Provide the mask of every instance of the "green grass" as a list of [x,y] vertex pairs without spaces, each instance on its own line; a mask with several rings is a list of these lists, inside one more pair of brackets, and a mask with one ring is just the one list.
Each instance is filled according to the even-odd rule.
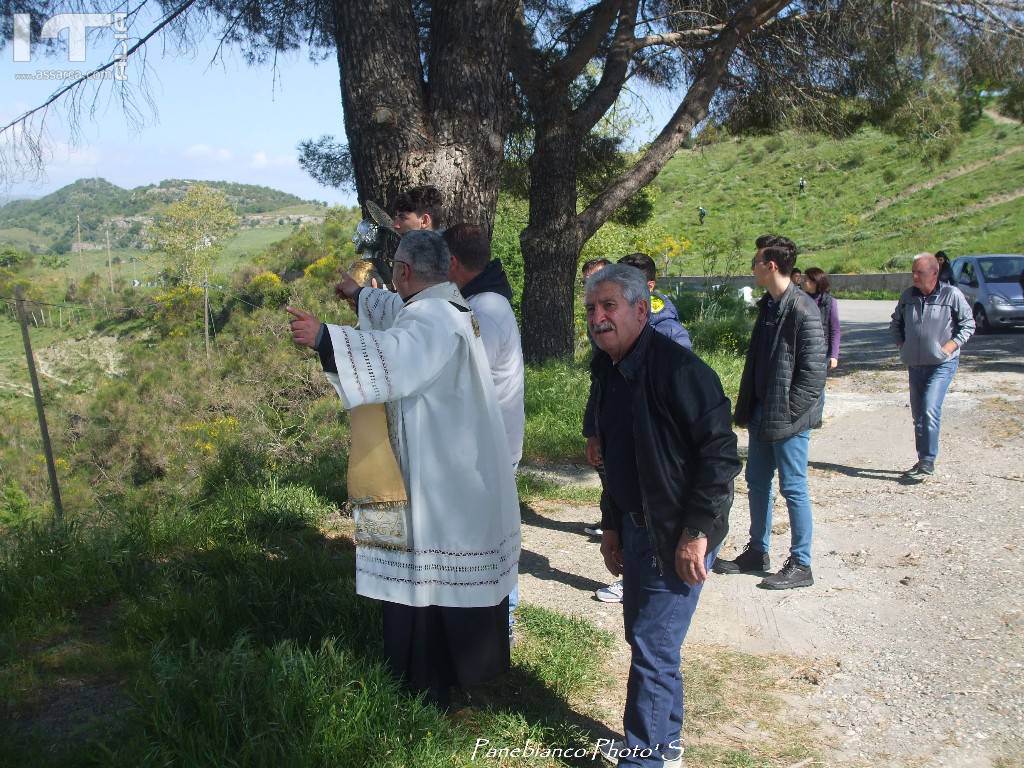
[[582,421],[590,386],[589,370],[581,364],[550,363],[543,366],[529,366],[526,371],[525,394],[526,422],[524,440],[524,459],[556,461],[560,460],[581,459],[583,455]]
[[215,268],[216,272],[228,272],[244,263],[250,261],[268,246],[285,238],[292,233],[295,228],[291,225],[274,225],[272,226],[240,230],[231,240],[226,243],[219,262]]
[[[606,686],[601,660],[611,638],[583,621],[524,604],[520,610],[513,673],[479,692],[480,701],[452,718],[404,693],[381,665],[378,605],[354,594],[354,559],[349,544],[324,536],[324,503],[307,489],[270,486],[229,491],[188,510],[140,510],[100,527],[30,528],[9,535],[0,551],[0,733],[7,759],[40,766],[233,765],[268,766],[372,765],[437,767],[469,765],[477,738],[496,744],[587,745],[588,737],[573,721],[574,707]],[[64,698],[57,718],[45,719],[34,704],[56,694]],[[115,703],[95,721],[87,710],[103,692]],[[69,680],[75,683],[75,695],[59,693]]]
[[47,238],[42,235],[29,229],[21,227],[12,227],[8,228],[0,228],[0,244],[10,244],[21,250],[41,249],[46,249],[48,242]]
[[[999,159],[1007,150],[1024,145],[1024,126],[995,125],[985,117],[964,139],[947,160],[934,166],[925,165],[909,144],[870,128],[842,141],[788,131],[776,137],[733,138],[701,149],[679,152],[656,179],[659,190],[655,219],[673,233],[693,241],[692,248],[671,267],[675,273],[701,274],[700,255],[714,241],[727,252],[748,256],[757,235],[767,231],[788,234],[802,248],[801,267],[818,266],[829,272],[862,272],[883,269],[909,269],[909,258],[918,251],[944,249],[953,256],[967,252],[1019,250],[1024,239],[1024,197],[971,212],[968,208],[996,195],[1012,193],[1024,186],[1024,151]],[[940,179],[976,162],[984,166],[947,180]],[[696,214],[699,204],[709,211],[704,226],[698,226]],[[799,195],[796,184],[802,175],[808,182],[806,193]],[[742,273],[747,268],[742,258],[734,258],[733,269]],[[878,212],[873,211],[885,199],[895,202]],[[932,189],[912,189],[933,182]],[[951,219],[935,222],[931,219],[952,215]]]
[[566,504],[599,504],[601,493],[601,487],[594,486],[563,485],[527,471],[521,471],[517,477],[517,486],[521,502],[528,504],[539,500],[558,502]]

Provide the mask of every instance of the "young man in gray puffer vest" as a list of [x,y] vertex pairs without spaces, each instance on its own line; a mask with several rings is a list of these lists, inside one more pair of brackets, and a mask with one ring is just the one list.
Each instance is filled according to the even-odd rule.
[[768,291],[761,301],[747,356],[736,405],[735,423],[748,428],[749,442],[746,472],[750,518],[749,540],[743,552],[734,560],[718,560],[713,569],[721,574],[762,573],[770,570],[769,551],[772,520],[774,474],[778,468],[780,489],[787,502],[791,532],[790,555],[780,571],[763,579],[759,586],[769,589],[786,589],[813,585],[811,559],[812,513],[807,481],[807,471],[810,430],[815,420],[826,377],[826,348],[819,310],[813,300],[790,280],[798,252],[790,238],[765,234],[756,240],[757,251],[751,265],[757,284]]

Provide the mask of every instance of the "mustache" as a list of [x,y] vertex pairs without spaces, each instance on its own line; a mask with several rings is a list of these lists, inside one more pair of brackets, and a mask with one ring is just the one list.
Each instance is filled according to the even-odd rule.
[[614,330],[614,325],[608,321],[607,321],[591,325],[591,333],[601,333],[610,331]]

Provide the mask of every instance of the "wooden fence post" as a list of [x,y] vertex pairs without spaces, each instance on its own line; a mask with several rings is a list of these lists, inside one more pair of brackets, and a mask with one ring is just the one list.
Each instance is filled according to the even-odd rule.
[[58,524],[63,522],[63,508],[51,445],[46,420],[44,407],[35,367],[27,321],[24,309],[24,298],[19,285],[15,290],[17,312],[21,329],[28,367],[35,401],[49,477],[55,512],[55,518]]

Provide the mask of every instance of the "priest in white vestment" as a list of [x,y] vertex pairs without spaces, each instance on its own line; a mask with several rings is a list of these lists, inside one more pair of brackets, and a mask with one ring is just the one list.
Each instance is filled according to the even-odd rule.
[[[477,684],[508,669],[507,596],[515,585],[520,545],[520,516],[510,453],[478,323],[456,286],[447,280],[449,255],[442,236],[427,230],[407,233],[395,254],[393,279],[397,292],[361,287],[348,276],[337,289],[357,305],[360,329],[322,324],[307,312],[291,309],[294,341],[317,350],[326,373],[352,417],[353,449],[349,469],[349,492],[356,519],[356,590],[361,595],[383,601],[385,657],[393,670],[413,691],[425,691],[429,699],[446,706],[450,687]],[[363,470],[357,494],[353,489],[357,441]],[[367,488],[366,466],[374,468],[369,484],[379,475],[381,488]],[[385,465],[394,458],[398,470],[391,479]],[[384,403],[387,419],[373,414]]]

